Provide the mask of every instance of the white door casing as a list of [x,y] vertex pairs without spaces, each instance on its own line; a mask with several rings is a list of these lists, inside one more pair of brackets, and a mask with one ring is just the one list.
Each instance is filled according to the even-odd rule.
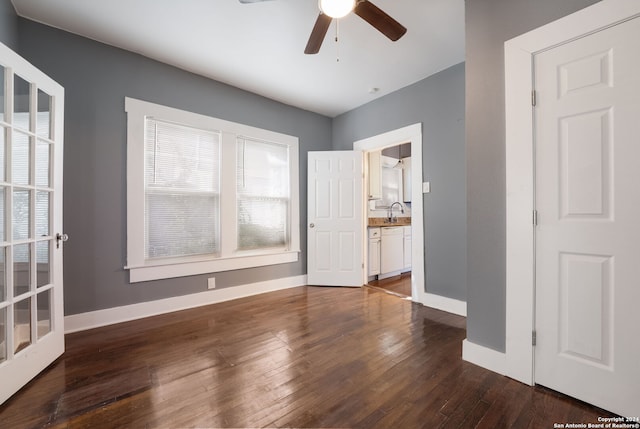
[[3,223],[0,227],[0,263],[3,268],[0,273],[3,278],[0,292],[0,404],[4,402],[64,352],[62,245],[55,237],[62,232],[62,178],[64,91],[62,87],[7,47],[0,43],[0,99],[4,104],[0,109],[0,183],[0,197]]
[[535,200],[538,223],[536,230],[536,313],[535,382],[625,416],[640,416],[640,346],[636,313],[640,300],[640,170],[637,165],[640,158],[640,51],[637,46],[640,35],[640,17],[535,55],[534,63],[535,88],[537,97],[535,112]]
[[363,185],[363,153],[358,151],[308,152],[308,191],[307,260],[308,284],[313,285],[338,286],[363,286],[364,261],[363,204],[364,200]]
[[[431,305],[430,297],[425,288],[425,250],[424,239],[425,235],[424,228],[423,203],[422,182],[422,162],[413,162],[411,170],[411,181],[413,185],[411,192],[412,208],[411,239],[411,295],[413,301],[426,305]],[[423,159],[422,150],[423,140],[421,123],[417,123],[354,142],[354,150],[367,152],[380,150],[384,148],[409,142],[411,146],[411,157],[419,160]],[[363,283],[368,280],[363,272]],[[363,229],[367,228],[367,224],[363,224]]]

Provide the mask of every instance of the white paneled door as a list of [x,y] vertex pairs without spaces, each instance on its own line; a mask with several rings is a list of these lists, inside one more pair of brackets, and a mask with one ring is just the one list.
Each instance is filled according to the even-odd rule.
[[363,153],[358,151],[308,152],[308,223],[307,228],[308,236],[307,255],[308,284],[313,285],[340,286],[362,286],[364,269],[363,206]]
[[538,225],[536,229],[536,317],[535,382],[625,416],[640,417],[640,324],[637,317],[640,304],[640,107],[640,18],[636,18],[535,55],[535,82],[537,97],[535,112],[536,154],[536,208],[538,212]]
[[62,165],[63,143],[63,88],[4,45],[0,44],[0,404],[4,402],[64,352],[62,261],[61,241],[67,237],[62,234]]

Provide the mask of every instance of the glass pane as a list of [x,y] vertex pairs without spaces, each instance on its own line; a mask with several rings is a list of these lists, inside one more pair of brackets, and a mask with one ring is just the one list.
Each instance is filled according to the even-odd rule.
[[13,247],[13,273],[14,293],[14,297],[18,296],[29,291],[30,287],[31,274],[30,270],[31,250],[29,244],[21,244]]
[[13,132],[12,153],[12,182],[15,184],[19,184],[26,185],[30,184],[30,140],[28,135],[18,132]]
[[215,254],[219,252],[219,242],[217,238],[219,229],[219,195],[202,195],[155,193],[146,194],[145,217],[145,258],[169,257],[202,254]]
[[145,159],[145,184],[147,188],[165,188],[204,191],[205,192],[218,192],[218,186],[219,143],[220,137],[219,133],[167,123],[148,118],[146,122]]
[[0,364],[7,359],[7,342],[6,344],[7,336],[7,307],[0,309]]
[[238,250],[244,250],[286,246],[286,222],[288,211],[288,200],[280,200],[256,197],[252,199],[243,198],[238,200]]
[[393,203],[402,201],[402,170],[400,169],[387,167],[383,166],[381,169],[382,187],[382,200],[376,200],[375,205],[376,208],[389,208]]
[[[6,181],[5,171],[6,173],[5,163],[6,157],[5,155],[6,151],[7,131],[5,127],[0,127],[0,181]],[[0,103],[2,102],[0,99]]]
[[30,84],[19,76],[14,73],[14,108],[13,123],[15,127],[18,127],[23,129],[30,130],[30,117],[29,113],[30,103]]
[[13,224],[12,228],[13,236],[13,240],[21,240],[29,238],[30,228],[30,197],[31,191],[27,190],[14,190],[13,195]]
[[35,170],[36,182],[36,186],[46,187],[50,187],[50,154],[51,146],[49,143],[38,141],[36,148],[36,161]]
[[44,191],[37,191],[36,194],[35,220],[36,224],[36,238],[44,237],[49,236],[49,226],[50,204],[50,192]]
[[289,170],[288,147],[284,145],[246,140],[241,140],[237,146],[237,190],[239,194],[274,197],[289,197]]
[[36,121],[37,119],[36,128],[36,133],[38,137],[50,138],[51,111],[52,97],[48,94],[40,89],[38,89],[37,98],[37,112]]
[[36,243],[36,262],[37,270],[36,275],[37,283],[37,287],[41,287],[46,285],[50,283],[50,241],[45,241]]
[[14,304],[14,353],[17,353],[30,345],[32,340],[31,335],[31,298],[26,299]]
[[6,263],[6,247],[0,247],[0,302],[4,302],[7,298],[6,281],[6,273],[5,269]]
[[5,121],[5,105],[6,101],[5,92],[5,69],[4,67],[0,65],[0,121]]
[[51,289],[50,289],[37,295],[37,331],[38,339],[42,337],[51,331]]

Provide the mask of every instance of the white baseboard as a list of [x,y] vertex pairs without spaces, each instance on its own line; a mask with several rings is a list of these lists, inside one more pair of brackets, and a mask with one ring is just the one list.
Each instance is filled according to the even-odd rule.
[[398,271],[389,272],[380,274],[378,274],[378,280],[386,279],[389,278],[401,275],[403,272],[402,270],[398,270]]
[[306,285],[307,283],[307,275],[272,280],[237,286],[163,299],[83,313],[66,316],[64,320],[65,324],[65,333],[71,333],[109,325],[192,308],[236,299],[273,291],[281,290]]
[[425,293],[425,300],[424,305],[433,308],[466,317],[467,313],[467,302],[429,293]]
[[462,358],[464,360],[502,375],[506,375],[506,354],[471,342],[465,339],[462,345]]

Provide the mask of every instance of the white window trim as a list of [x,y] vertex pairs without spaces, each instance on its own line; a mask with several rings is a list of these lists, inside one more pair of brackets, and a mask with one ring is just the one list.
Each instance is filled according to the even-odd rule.
[[[126,97],[125,102],[125,110],[127,114],[127,264],[124,268],[130,271],[130,283],[271,265],[298,261],[300,249],[299,184],[299,146],[297,137],[287,135],[156,104]],[[200,129],[220,131],[222,136],[221,194],[235,194],[235,144],[237,136],[251,137],[259,140],[270,141],[288,145],[290,152],[290,184],[291,188],[290,211],[290,246],[287,250],[235,251],[235,242],[227,237],[235,237],[236,219],[236,206],[226,205],[221,208],[221,229],[226,230],[228,235],[221,237],[221,257],[201,256],[152,260],[144,260],[144,124],[146,116],[151,116],[164,120]],[[233,180],[224,180],[232,176]]]

